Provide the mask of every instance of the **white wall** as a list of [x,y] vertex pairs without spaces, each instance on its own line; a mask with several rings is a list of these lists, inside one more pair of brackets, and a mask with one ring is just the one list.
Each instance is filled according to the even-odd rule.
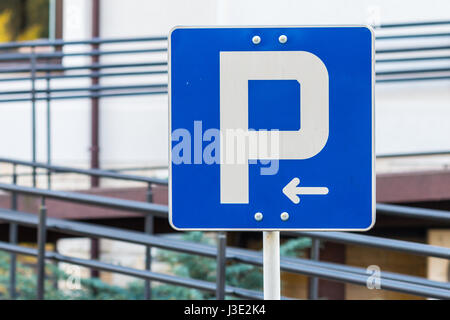
[[418,0],[407,1],[377,0],[323,0],[307,1],[285,0],[278,1],[268,0],[219,0],[218,20],[222,24],[271,24],[292,25],[315,24],[361,24],[373,19],[373,15],[378,16],[382,23],[392,22],[437,20],[449,18],[450,2],[445,0],[430,0],[425,2]]
[[[368,21],[391,22],[450,19],[450,1],[444,0],[415,1],[361,0],[322,1],[268,0],[204,0],[196,1],[174,0],[102,0],[101,5],[101,36],[107,38],[165,35],[174,25],[212,25],[216,24],[237,25],[273,24],[278,25],[323,24],[360,24]],[[378,84],[376,91],[376,145],[378,153],[436,150],[450,150],[450,81],[392,84]],[[101,123],[100,127],[101,153],[102,166],[157,164],[165,163],[167,159],[167,95],[149,97],[108,98],[101,101]],[[53,143],[53,156],[56,163],[88,165],[89,161],[90,123],[89,100],[65,100],[52,103]],[[29,104],[18,104],[3,105],[0,120],[0,137],[14,137],[0,140],[0,156],[9,156],[29,159],[31,149]],[[91,33],[91,0],[71,0],[64,2],[64,40],[89,38]],[[40,103],[38,118],[39,155],[41,160],[45,160],[45,103]],[[137,78],[103,79],[102,84],[123,84],[138,80]],[[65,58],[64,65],[74,65],[87,58]],[[120,57],[109,56],[102,58],[102,62],[120,61]],[[90,81],[75,80],[70,85],[88,86]],[[137,55],[131,58],[137,62],[144,57]],[[165,76],[154,81],[167,81]],[[74,48],[69,49],[76,51],[83,48]],[[64,86],[66,82],[54,84]],[[143,47],[137,43],[136,48]]]

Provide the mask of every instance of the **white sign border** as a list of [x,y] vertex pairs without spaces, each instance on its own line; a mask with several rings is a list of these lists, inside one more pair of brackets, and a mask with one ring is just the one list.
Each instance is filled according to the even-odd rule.
[[[364,232],[372,229],[376,222],[376,173],[375,162],[376,158],[375,153],[375,36],[373,28],[368,25],[321,25],[281,26],[277,25],[271,26],[260,26],[256,25],[240,26],[209,26],[175,26],[169,31],[168,40],[168,124],[169,132],[168,136],[169,140],[168,157],[169,161],[168,166],[169,175],[168,176],[168,207],[169,215],[168,220],[171,227],[178,231],[253,231],[257,232],[266,231],[345,231]],[[292,228],[206,228],[180,228],[175,226],[172,220],[172,147],[171,100],[172,96],[171,89],[171,36],[174,31],[180,29],[215,29],[245,28],[333,28],[366,28],[371,32],[372,42],[372,50],[371,54],[372,68],[372,129],[372,203],[372,222],[370,226],[362,229],[342,228],[326,228],[320,229],[316,228],[312,229]]]

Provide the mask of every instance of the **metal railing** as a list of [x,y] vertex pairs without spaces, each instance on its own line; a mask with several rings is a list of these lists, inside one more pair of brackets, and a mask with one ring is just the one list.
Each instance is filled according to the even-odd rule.
[[[52,142],[51,137],[52,129],[51,118],[53,101],[71,99],[86,99],[91,100],[93,104],[98,98],[167,94],[167,79],[161,80],[158,76],[167,74],[167,60],[165,56],[167,51],[166,37],[147,37],[145,38],[110,39],[94,39],[79,41],[62,41],[64,40],[17,42],[0,44],[0,81],[1,85],[11,84],[16,90],[0,90],[0,105],[6,103],[31,102],[31,161],[37,162],[37,103],[43,101],[46,105],[46,164],[52,164]],[[132,78],[125,84],[121,83],[117,85],[101,85],[101,79],[120,78],[126,76]],[[90,85],[85,84],[80,86],[72,83],[73,79],[90,80]],[[120,56],[120,62],[102,62],[100,58],[109,58]],[[94,158],[98,158],[98,146],[93,142],[91,149]],[[33,167],[33,186],[36,186],[36,171]],[[54,87],[55,81],[67,85]],[[120,48],[109,49],[104,47],[120,45]],[[97,59],[85,59],[81,61],[73,60],[85,57]],[[92,130],[94,135],[98,128],[94,126]],[[51,180],[49,176],[48,181],[50,186]],[[122,62],[130,60],[134,62]],[[128,46],[123,49],[122,45]]]
[[[166,37],[125,39],[93,39],[81,41],[38,41],[0,44],[0,84],[11,83],[27,87],[13,90],[1,90],[0,103],[31,102],[32,154],[31,161],[0,158],[0,163],[12,165],[11,184],[0,183],[0,189],[11,194],[11,209],[0,209],[0,219],[10,224],[9,243],[0,243],[0,249],[11,253],[10,284],[9,293],[13,298],[16,293],[16,254],[37,256],[37,298],[44,298],[45,259],[70,263],[95,269],[130,275],[145,280],[145,298],[151,298],[151,281],[165,282],[215,293],[217,298],[222,299],[227,295],[255,299],[261,299],[263,293],[225,285],[225,270],[227,262],[234,261],[262,267],[262,256],[258,251],[226,247],[226,233],[218,233],[218,243],[216,247],[157,236],[153,234],[154,217],[167,218],[167,206],[154,204],[152,190],[153,185],[167,185],[165,180],[121,173],[109,170],[72,168],[52,165],[51,152],[51,103],[55,100],[167,94],[167,82],[157,78],[167,74],[166,45]],[[427,29],[434,26],[450,27],[450,21],[382,25],[375,28],[377,47],[376,58],[378,83],[387,82],[446,80],[450,79],[450,57],[447,52],[450,32],[437,32]],[[306,275],[310,277],[309,299],[318,299],[318,278],[366,286],[367,278],[366,269],[320,261],[319,248],[321,242],[326,241],[392,250],[417,255],[450,259],[450,249],[420,243],[345,232],[282,232],[285,237],[312,237],[311,260],[285,257],[281,258],[281,267],[283,271]],[[49,230],[74,235],[123,241],[146,246],[145,270],[123,267],[94,260],[69,257],[45,249],[46,236]],[[47,217],[46,198],[137,212],[145,216],[145,233],[138,232]],[[52,174],[78,173],[91,177],[132,181],[147,186],[147,202],[142,202],[69,192],[51,190]],[[209,257],[217,261],[217,278],[215,283],[166,275],[152,272],[150,249],[153,247]],[[446,299],[450,299],[450,284],[434,281],[419,277],[389,272],[382,272],[381,282],[382,288],[421,296]],[[450,212],[393,205],[377,204],[378,214],[449,223]],[[47,163],[36,162],[36,105],[38,101],[46,101]],[[113,85],[93,84],[86,86],[54,86],[53,82],[68,79],[103,79],[127,76],[132,80],[125,85]],[[18,225],[24,225],[38,229],[37,249],[26,248],[18,245]],[[21,193],[42,199],[38,216],[18,210],[18,198]],[[86,61],[82,64],[65,63],[67,59],[83,57],[112,57],[117,55],[123,57],[120,61],[111,63]],[[32,168],[33,187],[18,186],[18,165]],[[48,190],[36,188],[37,169],[42,169],[48,177]],[[438,39],[442,44],[422,44],[415,41]],[[432,153],[383,155],[383,157],[436,154]],[[414,33],[404,34],[397,31],[414,27]],[[111,45],[127,44],[126,48],[105,48]],[[414,41],[414,43],[402,43],[397,46],[397,41]],[[137,62],[133,60],[135,56],[144,56]],[[138,48],[128,48],[132,44],[138,44]],[[127,57],[132,57],[133,63],[127,62]],[[432,61],[435,65],[422,64]]]
[[[59,219],[48,218],[44,199],[54,199],[115,209],[139,212],[146,216],[167,218],[168,206],[101,196],[34,188],[2,183],[0,189],[11,193],[11,209],[0,209],[0,220],[8,222],[11,226],[24,225],[38,228],[38,249],[21,248],[17,243],[17,239],[8,243],[0,243],[0,249],[16,254],[24,254],[38,257],[38,298],[44,298],[44,273],[45,259],[71,263],[101,270],[121,273],[144,279],[149,282],[153,280],[215,292],[218,299],[228,295],[233,295],[244,298],[262,298],[262,293],[244,289],[225,286],[225,267],[227,262],[232,261],[262,266],[262,257],[260,252],[251,250],[226,247],[226,233],[220,234],[217,248],[202,244],[196,244],[149,234]],[[103,238],[144,245],[148,248],[156,247],[215,258],[217,262],[218,277],[215,284],[193,279],[181,279],[177,277],[158,274],[151,271],[151,266],[143,270],[115,266],[94,260],[84,259],[77,259],[46,251],[44,244],[48,229],[73,235]],[[307,275],[311,280],[309,295],[310,299],[318,299],[318,278],[363,285],[367,282],[366,269],[320,261],[317,251],[321,241],[326,241],[392,250],[417,255],[450,259],[450,249],[426,244],[344,232],[282,232],[287,237],[310,237],[314,240],[311,252],[311,260],[285,257],[281,259],[281,267],[283,271]],[[419,277],[387,272],[383,272],[381,278],[381,288],[428,297],[446,299],[450,299],[450,284],[434,281]],[[450,225],[450,212],[446,211],[382,204],[377,204],[377,212],[381,214],[409,218],[438,221]],[[17,194],[22,194],[41,198],[41,206],[38,216],[17,210]],[[100,177],[124,179],[130,180],[132,176],[119,174],[111,176],[111,172],[100,170],[86,170],[55,167],[45,165],[45,168],[65,173],[95,174]],[[39,164],[1,159],[0,161],[14,165],[39,166]],[[165,181],[137,177],[137,181],[145,180],[146,183],[164,185]],[[13,297],[14,286],[11,281],[10,293]],[[15,262],[11,261],[11,268],[15,267]],[[11,275],[10,280],[15,280],[15,276]]]
[[[390,24],[384,24],[375,28],[376,40],[376,67],[377,83],[394,82],[421,81],[432,80],[446,80],[450,79],[450,55],[448,52],[450,48],[450,21],[432,21],[434,22]],[[436,27],[443,29],[436,32]]]
[[[30,162],[20,160],[0,158],[0,163],[6,163],[13,166],[11,179],[13,184],[16,185],[18,180],[17,170],[17,166],[24,166],[33,168],[33,174],[36,174],[36,169],[38,168],[47,170],[47,174],[50,182],[52,173],[71,173],[90,176],[89,177],[105,178],[144,183],[147,185],[146,197],[148,204],[153,201],[152,185],[167,185],[167,180],[140,176],[126,174],[96,169],[81,169],[77,168],[51,165],[42,163]],[[16,256],[11,255],[10,294],[13,298],[15,295],[15,274]],[[150,215],[145,215],[144,222],[146,234],[154,234],[154,214]],[[17,243],[18,235],[17,236],[18,228],[17,224],[12,223],[10,226],[10,242],[14,244]],[[145,264],[147,270],[151,270],[151,249],[149,246],[146,250]],[[151,298],[151,283],[146,280],[145,287],[145,298]],[[125,206],[130,205],[129,201],[119,201],[114,202],[114,208]],[[11,209],[17,209],[17,194],[14,192],[12,196],[12,200]],[[135,207],[133,210],[139,211],[148,210],[148,208],[142,209]],[[158,205],[153,205],[156,209],[164,211],[166,209],[158,207]],[[107,207],[110,203],[108,198],[103,205]],[[63,194],[62,199],[67,200],[71,198]],[[49,182],[48,189],[52,188]],[[84,201],[86,202],[88,198],[85,197]],[[97,199],[97,205],[99,200]]]

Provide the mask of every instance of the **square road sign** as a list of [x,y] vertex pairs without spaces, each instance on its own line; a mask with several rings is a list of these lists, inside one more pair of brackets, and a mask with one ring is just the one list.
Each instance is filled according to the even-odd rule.
[[169,37],[169,120],[170,126],[169,207],[170,223],[174,228],[184,230],[342,230],[364,231],[373,226],[375,219],[374,138],[374,37],[371,28],[361,26],[329,27],[178,27],[172,30]]

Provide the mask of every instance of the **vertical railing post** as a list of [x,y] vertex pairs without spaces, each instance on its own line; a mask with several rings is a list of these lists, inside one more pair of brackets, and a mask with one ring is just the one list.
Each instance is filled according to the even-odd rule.
[[[35,47],[31,45],[31,92],[32,114],[32,160],[34,164],[36,161],[36,85],[35,81],[36,75],[36,62]],[[33,164],[32,171],[32,175],[33,187],[36,187],[36,168]]]
[[[319,296],[319,279],[316,277],[310,277],[309,280],[309,291],[308,296],[310,300],[317,300]],[[320,259],[320,240],[318,239],[312,239],[311,254],[311,260],[315,261],[319,261]]]
[[216,273],[216,300],[225,300],[226,271],[226,246],[227,238],[225,232],[219,232],[217,235],[217,253],[216,266],[217,264]]
[[[16,291],[16,279],[17,257],[15,253],[10,253],[10,263],[9,278],[10,282],[9,285],[9,289],[10,299],[16,299],[17,296]],[[18,242],[18,225],[15,223],[10,223],[9,228],[9,242],[15,246]],[[16,192],[11,192],[11,208],[13,211],[17,210],[17,196]],[[17,177],[16,166],[14,163],[13,166],[12,182],[15,186],[17,183]]]
[[[91,65],[94,66],[90,69],[91,73],[91,86],[93,89],[90,93],[91,97],[91,160],[91,168],[100,168],[99,149],[99,128],[100,122],[98,90],[94,89],[100,84],[100,78],[96,75],[100,70],[98,66],[101,57],[97,53],[100,48],[100,43],[99,39],[100,35],[100,0],[92,0],[92,23],[91,25],[93,41],[91,46],[91,50],[93,53],[91,57]],[[99,177],[95,176],[91,176],[91,187],[99,187]]]
[[45,286],[45,259],[46,251],[45,253],[46,237],[46,222],[47,210],[45,202],[45,197],[43,197],[41,203],[39,212],[38,235],[38,250],[37,273],[37,300],[44,300]]
[[[51,166],[51,111],[50,107],[51,99],[51,92],[50,85],[51,87],[50,78],[51,75],[49,70],[47,70],[46,73],[46,100],[47,104],[46,107],[47,129],[47,164]],[[49,168],[47,171],[47,185],[48,189],[51,189],[51,171]]]
[[[145,234],[154,235],[154,216],[151,214],[146,214],[144,224],[145,224],[144,229]],[[151,271],[152,264],[151,247],[146,245],[145,252],[145,270]],[[150,280],[145,280],[145,284],[144,295],[145,299],[148,300],[152,299],[152,295],[151,282]],[[147,189],[147,195],[146,193],[147,202],[152,203],[153,201],[153,195],[152,186],[149,182]]]

